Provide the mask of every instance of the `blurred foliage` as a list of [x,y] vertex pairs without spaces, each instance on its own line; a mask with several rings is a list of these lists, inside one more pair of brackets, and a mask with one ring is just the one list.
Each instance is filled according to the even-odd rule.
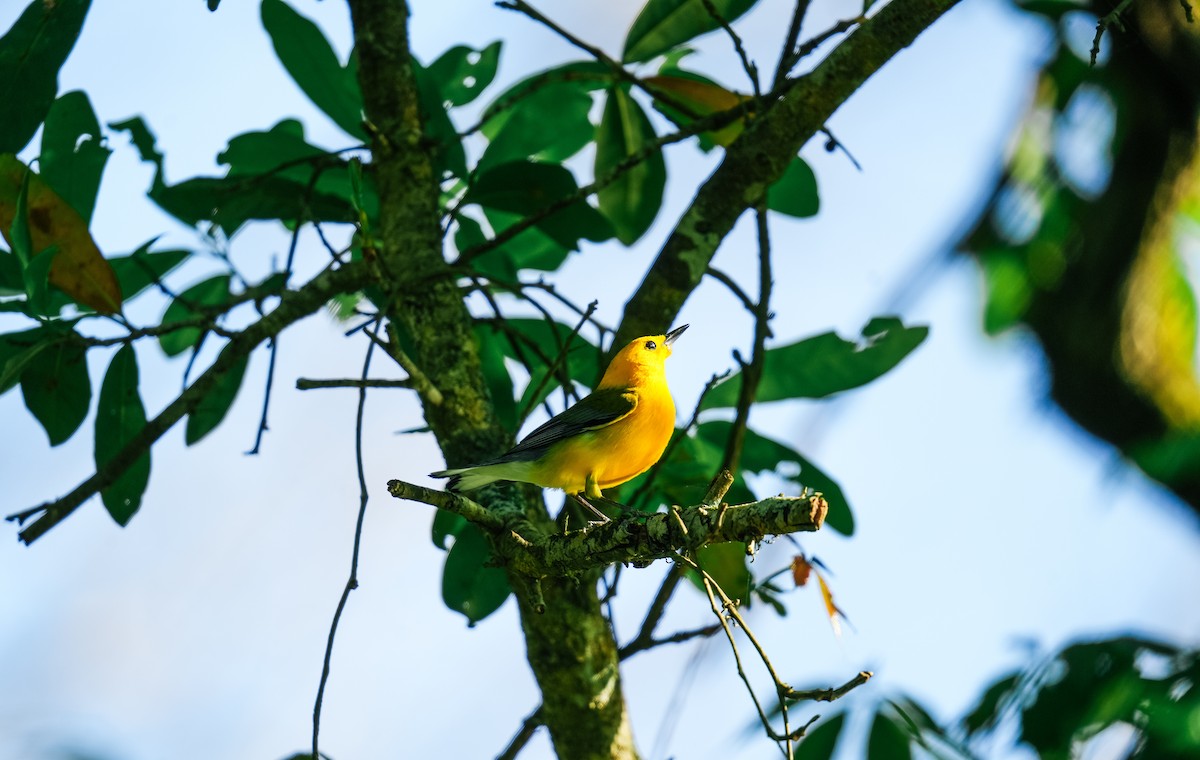
[[[816,724],[802,741],[797,755],[808,760],[824,760],[844,746],[853,746],[861,739],[847,728],[852,724],[868,725],[864,757],[870,760],[917,757],[956,759],[1010,756],[1022,749],[1047,760],[1094,757],[1128,760],[1180,760],[1200,756],[1200,653],[1149,639],[1126,636],[1108,639],[1076,642],[986,686],[967,714],[948,724],[939,724],[915,699],[900,694],[887,698],[862,694],[837,704],[841,709]],[[852,716],[865,718],[862,722],[846,720]]]
[[1113,12],[1113,4],[1029,1],[1017,4],[1052,25],[1055,41],[999,182],[978,223],[962,244],[979,262],[985,281],[984,329],[994,334],[1020,325],[1039,339],[1050,367],[1053,399],[1081,426],[1110,443],[1200,512],[1200,450],[1192,442],[1200,431],[1195,252],[1200,241],[1196,210],[1200,203],[1200,27],[1188,19],[1187,7],[1173,0],[1147,0],[1123,8],[1107,25],[1094,51],[1097,17]]

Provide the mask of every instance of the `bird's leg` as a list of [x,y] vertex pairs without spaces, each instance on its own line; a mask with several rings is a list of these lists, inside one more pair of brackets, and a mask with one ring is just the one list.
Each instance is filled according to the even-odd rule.
[[574,500],[598,517],[599,521],[589,521],[589,525],[595,525],[604,524],[610,522],[610,518],[590,503],[585,497],[583,493],[570,494]]

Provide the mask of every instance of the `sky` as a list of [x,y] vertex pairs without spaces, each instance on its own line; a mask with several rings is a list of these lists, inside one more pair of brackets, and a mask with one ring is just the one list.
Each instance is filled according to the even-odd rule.
[[[877,313],[931,327],[929,339],[894,371],[864,388],[821,402],[775,404],[755,410],[752,425],[797,447],[839,481],[853,505],[859,530],[849,539],[827,530],[800,540],[831,569],[834,592],[853,626],[835,638],[812,588],[790,592],[786,619],[755,607],[750,620],[784,676],[798,686],[839,684],[863,668],[878,674],[854,699],[864,703],[906,690],[947,721],[961,714],[990,679],[1076,637],[1135,631],[1195,645],[1199,631],[1200,533],[1191,514],[1067,420],[1046,399],[1047,380],[1036,344],[1021,334],[981,337],[981,278],[970,261],[946,253],[990,187],[1048,41],[1047,30],[996,0],[970,0],[954,10],[855,94],[828,124],[864,169],[813,142],[802,152],[817,174],[823,206],[814,220],[771,219],[777,257],[774,337],[779,345],[832,329],[850,339]],[[32,548],[0,540],[0,657],[0,758],[281,758],[309,746],[312,709],[329,622],[348,571],[358,495],[354,458],[354,392],[293,390],[295,377],[353,377],[361,367],[364,344],[342,338],[340,325],[319,314],[283,336],[264,451],[248,457],[261,408],[267,355],[256,352],[234,411],[212,435],[189,450],[176,428],[155,448],[150,485],[141,512],[121,530],[94,499]],[[404,391],[383,391],[369,396],[363,446],[370,494],[358,580],[339,630],[322,722],[322,749],[335,758],[494,757],[537,703],[512,602],[473,629],[440,602],[441,551],[429,542],[430,508],[388,498],[384,485],[393,476],[420,483],[443,463],[431,437],[396,433],[420,425],[419,407]],[[214,15],[203,4],[129,0],[96,5],[61,76],[60,91],[85,88],[103,124],[142,114],[158,136],[170,182],[220,171],[214,159],[233,135],[298,116],[312,142],[337,149],[350,142],[291,85],[260,26],[257,4],[226,1]],[[623,672],[636,740],[647,758],[761,758],[775,751],[748,728],[754,713],[723,641],[642,653]],[[690,196],[718,160],[683,144],[666,153],[673,191],[653,229],[631,249],[593,245],[570,259],[557,283],[579,303],[599,298],[599,318],[612,324]],[[528,73],[577,56],[547,31],[483,1],[414,2],[413,47],[427,61],[452,45],[506,40],[495,92]],[[6,514],[61,495],[91,473],[90,419],[72,440],[52,451],[15,390],[0,398],[2,508]],[[113,150],[91,230],[102,250],[121,254],[162,233],[164,245],[196,245],[197,238],[143,198],[152,174],[121,133],[109,135]],[[678,321],[691,323],[667,369],[678,408],[690,411],[707,377],[731,366],[730,350],[750,344],[750,322],[726,290],[709,280],[687,303]],[[617,52],[637,3],[546,3],[541,9],[606,50]],[[287,237],[278,226],[260,225],[234,238],[234,259],[250,279],[265,276],[286,254]],[[620,641],[632,636],[666,568],[624,572],[615,623]],[[184,363],[139,344],[143,398],[153,414],[177,393]],[[761,61],[773,61],[789,3],[763,0],[739,28]],[[754,232],[743,219],[713,263],[754,290]],[[294,0],[294,8],[320,21],[343,56],[349,49],[349,25],[341,3]],[[705,598],[683,587],[661,631],[704,625],[712,617]],[[704,71],[741,86],[727,41],[714,34],[699,45]],[[851,4],[818,1],[810,14],[806,37],[857,11]],[[764,547],[755,572],[782,568],[794,550],[783,540]],[[216,261],[196,261],[172,275],[183,288],[217,269]],[[321,264],[317,241],[303,236],[299,280]],[[145,324],[161,316],[163,304],[134,302],[131,318]],[[521,757],[552,756],[543,730]],[[0,29],[8,28],[23,4],[0,5]],[[97,355],[89,365],[97,389],[109,357]]]

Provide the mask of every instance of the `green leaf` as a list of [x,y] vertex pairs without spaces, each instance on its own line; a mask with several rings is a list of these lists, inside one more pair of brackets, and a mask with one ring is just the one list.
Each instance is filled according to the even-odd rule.
[[186,250],[171,250],[150,252],[149,248],[156,241],[152,240],[144,244],[131,254],[124,256],[115,256],[108,258],[120,285],[123,299],[127,302],[153,284],[161,281],[163,277],[186,260],[192,253]]
[[807,760],[830,760],[837,745],[837,741],[845,719],[845,713],[838,713],[819,724],[805,736],[798,748],[798,756]]
[[[516,83],[493,100],[484,111],[485,135],[492,136],[511,115],[513,107],[520,101],[548,87],[567,83],[579,92],[591,92],[611,85],[616,81],[614,73],[607,65],[595,60],[571,62],[536,73]],[[494,130],[489,135],[487,129]]]
[[488,388],[497,418],[509,432],[515,434],[518,426],[518,410],[514,396],[514,386],[505,362],[504,353],[498,343],[504,342],[483,325],[477,324],[473,331],[476,339],[484,381]]
[[881,709],[876,714],[869,734],[866,760],[911,760],[912,754],[909,739],[903,728]]
[[[201,282],[185,291],[172,301],[165,312],[161,322],[163,326],[189,320],[207,312],[206,307],[215,307],[228,301],[230,294],[230,276],[226,274],[215,276]],[[197,345],[204,331],[199,326],[186,326],[159,336],[159,342],[164,352],[169,356],[175,356]]]
[[498,111],[484,123],[482,131],[489,139],[489,144],[478,164],[477,171],[487,170],[509,162],[534,159],[549,163],[558,163],[575,154],[594,138],[595,128],[588,117],[593,104],[587,83],[568,82],[544,86],[513,102],[510,107]]
[[21,375],[30,361],[54,339],[55,331],[39,327],[25,331],[0,335],[0,396],[18,384]]
[[368,139],[362,127],[362,99],[355,73],[356,65],[353,58],[345,67],[340,63],[331,45],[315,23],[298,13],[282,0],[262,0],[261,16],[264,27],[271,38],[278,58],[291,77],[310,100],[348,134],[363,141]]
[[[649,0],[629,30],[625,42],[623,62],[630,63],[645,61],[706,33],[720,28],[720,23],[707,9],[704,0]],[[758,0],[711,0],[711,5],[725,22],[732,22],[751,8]]]
[[472,524],[467,524],[458,533],[444,564],[442,592],[445,604],[450,609],[464,614],[472,627],[501,606],[511,592],[505,573],[501,568],[491,565],[492,559],[491,549],[479,528]]
[[[747,429],[744,438],[740,467],[741,471],[757,472],[771,471],[800,486],[822,494],[829,506],[825,525],[845,535],[853,535],[855,524],[852,510],[844,493],[838,484],[817,466],[791,447],[767,437],[751,429]],[[716,420],[703,423],[697,428],[696,437],[709,443],[713,450],[724,452],[733,427],[730,421]],[[786,463],[796,463],[800,471],[794,475],[779,468]],[[714,470],[707,475],[712,478]]]
[[[617,236],[623,244],[630,245],[643,235],[653,222],[661,206],[666,179],[665,163],[661,151],[657,149],[648,159],[629,169],[614,182],[598,191],[599,208],[614,226]],[[624,160],[654,146],[656,134],[648,118],[636,101],[622,88],[613,88],[609,93],[601,122],[596,132],[596,153],[594,173],[597,179],[606,177]]]
[[34,250],[28,220],[28,198],[32,172],[26,169],[23,174],[21,185],[15,200],[14,216],[10,229],[9,240],[20,267],[24,289],[28,295],[28,283],[24,273],[37,251]]
[[161,174],[163,155],[157,148],[155,137],[141,117],[134,117],[124,121],[108,123],[108,127],[116,131],[123,131],[128,132],[133,143],[143,161],[154,163]]
[[297,220],[348,223],[355,221],[356,216],[348,199],[316,191],[310,193],[305,185],[280,176],[261,176],[197,177],[174,185],[151,188],[150,196],[160,207],[184,223],[193,226],[205,221],[219,225],[230,237],[249,220],[276,220],[290,224]]
[[[566,378],[590,388],[599,379],[602,354],[599,348],[580,335],[572,335],[572,327],[561,323],[550,323],[542,319],[507,319],[506,326],[522,337],[511,339],[498,333],[490,338],[503,354],[523,364],[530,373],[530,379],[517,408],[526,409],[539,404],[562,385]],[[566,345],[570,337],[570,348],[556,371],[557,377],[543,384],[543,379]],[[539,386],[543,386],[536,399],[532,396]]]
[[56,245],[52,245],[36,255],[23,272],[26,287],[28,311],[34,314],[47,315],[58,312],[51,310],[49,295],[49,280],[50,270],[58,253],[61,249]]
[[[753,578],[747,566],[746,544],[742,542],[725,542],[704,546],[696,552],[696,562],[720,587],[732,600],[740,600],[743,607],[749,608],[752,602],[751,587]],[[703,579],[695,571],[688,569],[687,576],[700,590],[704,590]]]
[[[234,362],[225,372],[220,375],[213,386],[189,415],[185,432],[185,441],[188,447],[198,442],[221,423],[230,409],[240,389],[249,358],[244,357]],[[218,362],[232,349],[227,344],[218,357]]]
[[496,41],[481,50],[477,50],[464,46],[457,46],[448,50],[428,67],[428,72],[436,84],[443,98],[453,106],[461,106],[471,102],[493,81],[497,70],[501,48],[501,41]]
[[58,73],[75,44],[90,5],[90,0],[57,0],[53,3],[33,0],[0,41],[0,153],[19,153],[30,141],[50,110],[58,88]]
[[424,118],[424,131],[428,144],[427,148],[432,154],[435,176],[439,181],[449,176],[462,178],[468,176],[465,153],[461,138],[444,105],[445,99],[440,91],[436,79],[414,59],[413,64],[421,108]]
[[[127,443],[145,427],[147,419],[145,409],[139,394],[139,376],[135,349],[127,343],[114,356],[107,371],[100,390],[95,428],[95,460],[98,471],[105,467]],[[124,527],[138,510],[149,479],[151,465],[150,454],[148,449],[113,483],[101,491],[101,498],[112,519]]]
[[768,188],[767,197],[767,205],[769,209],[795,218],[808,218],[816,215],[819,210],[819,198],[815,174],[807,162],[798,156],[791,161],[781,178]]
[[[471,267],[480,273],[512,281],[517,279],[520,271],[526,269],[545,271],[555,271],[562,265],[570,254],[569,249],[535,226],[524,230],[511,239],[472,260]],[[523,216],[492,209],[484,209],[484,216],[497,235],[523,220]],[[480,242],[484,239],[481,232]]]
[[998,725],[1003,716],[1004,707],[1011,699],[1022,676],[1018,671],[1002,678],[991,684],[981,696],[978,703],[963,719],[963,725],[969,737],[982,731],[989,731]]
[[0,249],[0,296],[23,295],[25,291],[20,261],[13,253]]
[[[794,398],[820,398],[864,385],[889,371],[913,351],[928,335],[928,327],[905,327],[897,317],[880,317],[871,320],[862,330],[862,339],[857,342],[844,340],[831,331],[788,345],[771,349],[766,352],[763,375],[758,388],[757,401],[764,402]],[[741,377],[739,372],[708,394],[700,408],[707,409],[737,406]]]
[[[465,202],[478,204],[491,209],[525,215],[537,215],[553,203],[576,193],[579,189],[571,173],[561,165],[515,161],[497,166],[483,173],[466,195]],[[583,199],[576,199],[562,209],[542,219],[535,225],[566,249],[577,250],[580,238],[598,242],[609,239],[613,234],[611,226],[603,216]]]
[[447,538],[456,537],[468,523],[461,515],[438,508],[435,513],[431,530],[431,539],[436,547],[447,550]]
[[68,440],[81,425],[88,412],[92,392],[86,364],[86,346],[72,332],[67,333],[32,354],[20,377],[25,405],[46,431],[52,446],[56,446]]
[[85,222],[90,224],[104,167],[112,151],[102,143],[102,132],[87,95],[81,91],[71,91],[55,100],[46,117],[42,138],[39,165],[41,176],[68,204],[78,212]]

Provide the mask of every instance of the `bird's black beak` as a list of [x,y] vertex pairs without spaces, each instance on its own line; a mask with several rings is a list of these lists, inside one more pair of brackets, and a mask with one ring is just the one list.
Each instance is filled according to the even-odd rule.
[[665,341],[666,345],[671,346],[676,339],[690,326],[686,324],[671,331],[665,335]]

